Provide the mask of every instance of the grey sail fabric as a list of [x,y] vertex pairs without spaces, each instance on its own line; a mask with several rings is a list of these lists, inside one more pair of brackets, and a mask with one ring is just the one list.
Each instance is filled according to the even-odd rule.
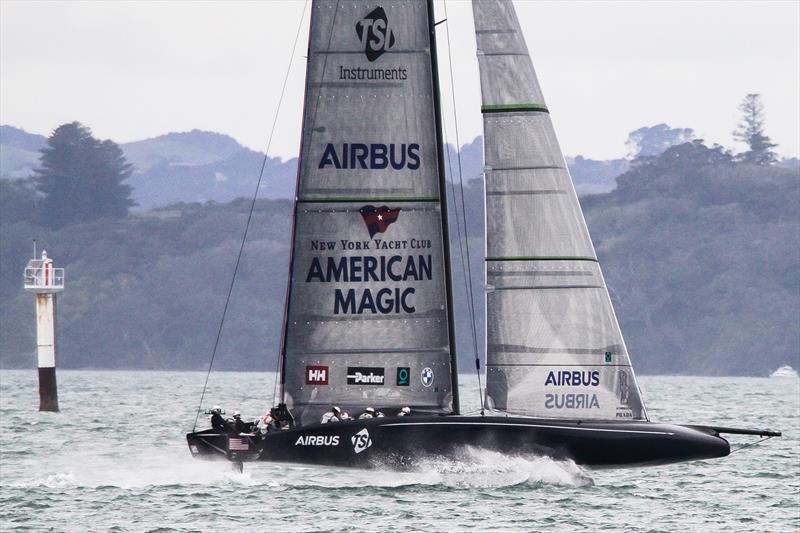
[[319,0],[313,2],[295,219],[290,287],[283,352],[283,399],[302,423],[316,422],[334,404],[354,414],[368,406],[389,411],[408,405],[416,411],[450,413],[453,401],[447,303],[430,44],[426,3],[413,0],[394,0],[389,3]]
[[504,0],[473,0],[481,83],[484,123],[486,200],[487,350],[487,408],[522,415],[553,418],[642,420],[647,418],[638,387],[588,231],[545,104],[512,3]]

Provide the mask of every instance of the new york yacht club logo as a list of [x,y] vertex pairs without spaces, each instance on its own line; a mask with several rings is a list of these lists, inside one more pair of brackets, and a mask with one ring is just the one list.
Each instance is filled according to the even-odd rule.
[[395,38],[394,33],[389,26],[387,17],[383,7],[378,6],[355,24],[355,30],[368,61],[373,62],[381,56],[386,51],[392,48],[395,43]]
[[396,208],[392,209],[387,206],[376,207],[371,205],[366,205],[360,209],[360,213],[366,226],[371,239],[378,233],[384,233],[390,225],[397,221],[401,210],[400,208]]

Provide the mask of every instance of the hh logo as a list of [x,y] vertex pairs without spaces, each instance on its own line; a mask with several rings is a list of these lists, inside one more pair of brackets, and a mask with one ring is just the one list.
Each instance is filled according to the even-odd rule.
[[388,26],[388,21],[384,9],[379,6],[356,23],[355,29],[368,61],[372,62],[379,58],[385,51],[393,47],[395,42],[395,38],[393,32]]
[[309,385],[327,385],[329,381],[329,371],[328,366],[305,366],[305,383]]
[[368,430],[365,428],[360,431],[351,437],[351,441],[354,447],[354,451],[356,454],[360,453],[368,448],[372,445]]

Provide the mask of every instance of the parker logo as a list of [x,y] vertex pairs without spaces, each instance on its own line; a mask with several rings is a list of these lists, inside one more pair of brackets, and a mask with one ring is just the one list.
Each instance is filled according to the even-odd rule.
[[305,383],[308,385],[327,385],[329,382],[329,370],[328,366],[305,366]]
[[335,436],[309,435],[299,436],[295,443],[295,446],[338,446],[340,437]]
[[361,208],[360,213],[372,239],[378,233],[383,233],[387,230],[388,226],[397,221],[401,210],[400,208],[392,209],[386,206],[375,207],[370,204]]
[[384,368],[380,367],[348,367],[347,372],[347,385],[384,385],[385,377],[384,372]]
[[364,428],[351,437],[351,441],[353,445],[355,454],[357,454],[362,452],[368,448],[371,447],[372,443],[368,430]]
[[379,58],[385,51],[393,47],[395,43],[395,39],[393,31],[389,28],[386,14],[383,8],[379,6],[356,23],[355,28],[358,37],[364,50],[365,55],[368,61],[372,62]]

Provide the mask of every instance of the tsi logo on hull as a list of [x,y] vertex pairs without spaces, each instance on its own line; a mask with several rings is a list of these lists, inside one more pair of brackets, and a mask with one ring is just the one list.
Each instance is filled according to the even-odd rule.
[[368,430],[364,428],[350,438],[353,445],[355,454],[357,454],[362,452],[368,448],[371,447],[372,443]]
[[384,368],[380,367],[347,367],[347,385],[384,385],[385,377]]

